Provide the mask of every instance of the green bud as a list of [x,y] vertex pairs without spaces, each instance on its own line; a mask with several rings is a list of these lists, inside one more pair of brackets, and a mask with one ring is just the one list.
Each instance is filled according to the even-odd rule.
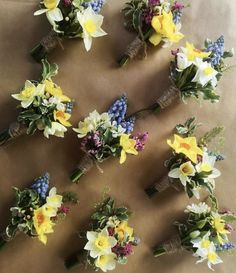
[[190,233],[190,237],[193,239],[197,238],[200,234],[200,232],[201,231],[197,230],[195,231],[194,231]]

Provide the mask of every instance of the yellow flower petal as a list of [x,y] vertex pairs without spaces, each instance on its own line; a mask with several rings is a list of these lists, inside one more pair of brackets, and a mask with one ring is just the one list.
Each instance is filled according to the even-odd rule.
[[126,156],[127,158],[126,153],[123,149],[121,152],[120,160],[120,164],[123,164],[126,160]]
[[158,46],[156,45],[160,44],[161,40],[162,40],[162,36],[160,34],[156,33],[155,33],[149,38],[150,44],[151,42],[154,46]]

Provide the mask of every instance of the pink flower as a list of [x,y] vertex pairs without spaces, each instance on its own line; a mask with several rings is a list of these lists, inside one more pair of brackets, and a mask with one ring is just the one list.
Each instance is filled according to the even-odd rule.
[[60,208],[59,209],[60,214],[61,213],[68,214],[70,210],[68,206],[67,208],[66,206],[62,204]]
[[138,151],[140,151],[144,150],[145,146],[145,143],[148,138],[148,132],[144,133],[139,133],[134,136],[133,137],[134,141],[135,139],[136,141],[135,149]]
[[64,5],[66,6],[70,6],[72,4],[72,0],[64,0]]

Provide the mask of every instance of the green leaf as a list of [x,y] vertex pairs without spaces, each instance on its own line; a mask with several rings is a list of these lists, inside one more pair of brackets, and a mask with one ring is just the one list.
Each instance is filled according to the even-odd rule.
[[42,63],[43,68],[42,75],[43,80],[50,79],[54,76],[57,75],[58,71],[58,67],[57,64],[53,64],[51,65],[45,58],[44,60],[43,58]]
[[201,220],[197,222],[197,226],[200,230],[201,229],[207,224],[207,220],[205,219],[203,220]]
[[225,215],[221,216],[222,219],[228,223],[230,223],[236,221],[236,216],[232,215]]

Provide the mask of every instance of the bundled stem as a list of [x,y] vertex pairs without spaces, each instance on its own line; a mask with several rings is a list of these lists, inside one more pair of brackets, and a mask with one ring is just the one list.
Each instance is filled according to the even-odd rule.
[[153,253],[154,257],[158,257],[163,255],[166,254],[172,254],[177,252],[183,250],[182,242],[180,237],[179,236],[175,236],[177,237],[174,237],[168,241],[159,246],[158,246],[153,249]]
[[18,122],[13,122],[15,123],[10,124],[9,128],[5,130],[0,133],[0,146],[2,146],[8,142],[9,141],[25,134],[26,134],[27,128],[22,124]]
[[76,252],[70,256],[66,259],[65,258],[64,264],[65,266],[68,270],[73,268],[77,266],[85,264],[86,259],[86,255],[87,255],[86,251],[83,250],[81,251]]
[[58,35],[54,30],[51,30],[31,51],[31,56],[38,62],[42,61],[41,60],[46,58],[47,54],[54,50],[61,42],[61,40]]

